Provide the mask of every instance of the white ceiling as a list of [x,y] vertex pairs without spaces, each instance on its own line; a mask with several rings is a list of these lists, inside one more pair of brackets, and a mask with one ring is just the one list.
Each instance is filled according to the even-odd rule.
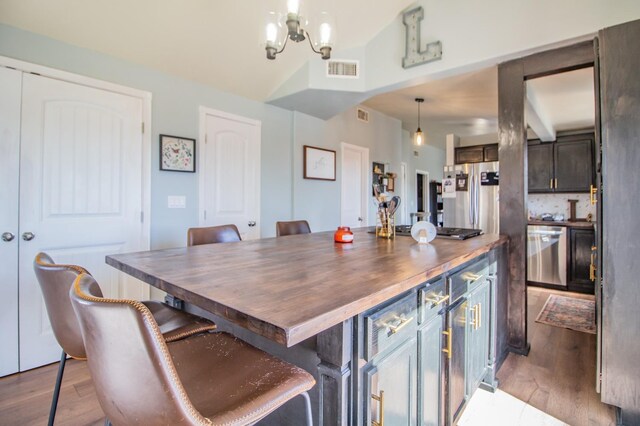
[[[412,132],[417,128],[417,105],[414,99],[420,97],[426,100],[421,106],[421,127],[427,134],[432,133],[439,137],[448,133],[453,133],[463,137],[491,134],[498,132],[498,103],[497,66],[486,69],[395,91],[375,96],[362,103],[366,106],[403,121],[403,128]],[[527,82],[527,91],[535,93],[539,114],[547,118],[548,124],[556,131],[582,129],[594,126],[595,121],[593,68],[580,70],[543,77]]]
[[[287,2],[282,0],[8,0],[0,0],[0,22],[92,50],[140,64],[249,98],[263,101],[314,55],[307,43],[296,45],[291,43],[275,61],[267,61],[261,39],[265,12],[279,6],[283,11]],[[309,11],[328,10],[336,21],[336,50],[364,45],[398,16],[413,0],[376,1],[374,5],[370,0],[307,0]],[[300,12],[304,13],[305,0]]]

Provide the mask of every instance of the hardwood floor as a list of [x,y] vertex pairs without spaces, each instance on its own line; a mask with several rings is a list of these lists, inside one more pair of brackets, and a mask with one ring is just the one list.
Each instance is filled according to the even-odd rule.
[[[59,364],[55,363],[44,367],[6,377],[0,379],[0,425],[36,425],[41,426],[47,424],[52,395]],[[61,389],[55,422],[55,426],[62,425],[104,425],[104,416],[97,400],[96,394],[85,362],[69,359],[67,363]]]
[[[615,425],[615,413],[613,408],[601,402],[599,394],[595,391],[596,361],[596,336],[594,335],[542,324],[534,322],[537,316],[550,294],[554,293],[567,295],[567,293],[531,287],[528,291],[528,337],[531,348],[529,356],[509,355],[498,374],[500,389],[557,418],[573,426]],[[568,293],[576,297],[585,298],[590,296]]]
[[[600,402],[600,397],[595,391],[595,360],[596,340],[594,335],[559,328],[537,323],[535,319],[542,308],[551,290],[531,288],[529,292],[529,303],[528,320],[531,351],[528,357],[510,354],[498,374],[500,389],[533,406],[573,426],[615,425],[614,409]],[[58,363],[0,379],[0,425],[44,425],[47,421]],[[102,425],[104,420],[85,362],[69,360],[63,381],[55,425]]]

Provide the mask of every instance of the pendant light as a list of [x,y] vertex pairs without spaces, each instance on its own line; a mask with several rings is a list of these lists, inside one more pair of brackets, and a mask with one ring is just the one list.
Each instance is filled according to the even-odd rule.
[[424,134],[421,129],[420,126],[420,104],[424,102],[424,98],[415,98],[415,101],[418,105],[418,127],[415,133],[414,134],[414,145],[419,146],[423,145],[424,143]]

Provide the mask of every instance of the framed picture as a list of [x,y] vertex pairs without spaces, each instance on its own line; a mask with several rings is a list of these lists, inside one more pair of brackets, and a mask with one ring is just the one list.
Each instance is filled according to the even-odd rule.
[[196,154],[195,147],[196,142],[195,139],[185,138],[168,135],[160,135],[160,170],[168,171],[191,172],[195,172],[195,158]]
[[[382,184],[381,179],[385,172],[385,167],[384,163],[373,162],[372,165],[372,184],[374,185],[378,184]],[[375,196],[375,192],[372,188],[372,195]]]
[[456,191],[468,191],[468,175],[466,174],[460,174],[456,176]]
[[336,151],[304,145],[304,179],[311,179],[335,181],[336,179]]

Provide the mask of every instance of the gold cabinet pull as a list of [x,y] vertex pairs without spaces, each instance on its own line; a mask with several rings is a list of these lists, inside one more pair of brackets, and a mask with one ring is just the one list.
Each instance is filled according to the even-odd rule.
[[478,316],[477,325],[477,329],[481,328],[482,324],[482,303],[479,303],[477,312]]
[[379,402],[379,421],[376,421],[372,420],[371,423],[372,426],[384,426],[384,391],[380,389],[380,393],[379,395],[373,394],[372,393],[371,398]]
[[590,185],[590,201],[591,205],[595,205],[597,202],[597,187],[595,187],[592,185]]
[[472,311],[473,320],[469,323],[473,326],[474,331],[475,330],[477,329],[478,319],[477,311],[478,309],[478,305],[474,305],[470,310]]
[[553,179],[550,179],[550,189],[553,189]]
[[470,281],[470,283],[472,283],[478,280],[482,277],[482,275],[473,273],[471,272],[465,272],[462,276],[466,281]]
[[558,185],[558,180],[556,179],[558,178],[554,179],[554,189],[557,189]]
[[435,295],[435,297],[434,298],[430,298],[425,296],[425,301],[426,303],[430,303],[432,307],[438,306],[439,305],[447,301],[450,297],[449,295],[444,296],[440,295]]
[[596,246],[592,246],[591,250],[590,263],[590,280],[593,282],[597,281],[596,280],[596,276],[597,268],[595,264],[595,259],[597,247]]
[[411,321],[413,321],[414,317],[411,317],[407,319],[401,317],[399,323],[395,324],[386,324],[389,329],[389,335],[392,335],[397,333],[403,328],[408,325]]
[[448,327],[447,331],[442,331],[443,335],[447,336],[447,348],[441,350],[445,353],[446,353],[449,360],[452,356],[452,329]]

